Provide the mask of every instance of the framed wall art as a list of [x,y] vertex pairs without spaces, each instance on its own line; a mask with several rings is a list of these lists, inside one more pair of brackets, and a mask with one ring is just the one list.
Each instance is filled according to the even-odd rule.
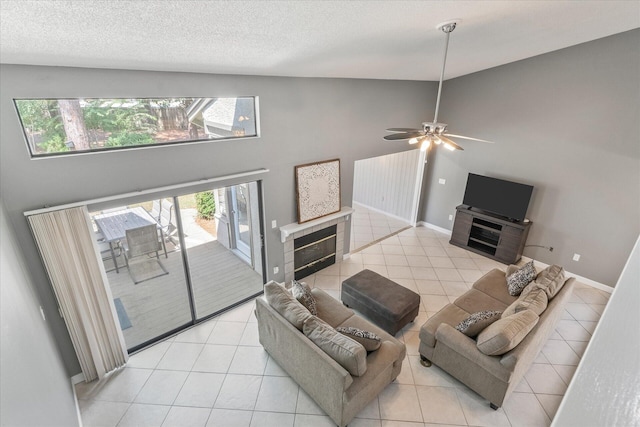
[[295,166],[295,175],[296,191],[298,219],[298,223],[302,223],[341,211],[340,174],[340,159],[334,159],[325,161]]

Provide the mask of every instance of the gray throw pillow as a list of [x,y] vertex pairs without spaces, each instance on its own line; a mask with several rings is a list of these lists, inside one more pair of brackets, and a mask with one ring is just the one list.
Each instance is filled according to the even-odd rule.
[[312,316],[308,309],[307,309],[294,298],[284,287],[273,281],[271,281],[264,286],[264,292],[265,298],[270,306],[299,330],[302,330],[304,321],[309,317]]
[[530,261],[521,268],[510,275],[506,276],[507,285],[509,294],[513,296],[518,296],[522,291],[529,283],[535,279],[536,275],[535,269],[533,265],[533,261]]
[[474,337],[491,324],[501,318],[502,311],[494,311],[486,310],[471,314],[471,315],[459,323],[455,328],[459,331],[470,337]]
[[501,355],[509,351],[517,346],[537,324],[539,317],[532,310],[525,310],[501,319],[495,322],[482,331],[478,336],[477,341],[477,348],[483,353],[487,355]]
[[299,282],[295,280],[292,280],[292,284],[290,290],[293,296],[304,306],[309,310],[311,314],[317,316],[317,308],[316,301],[313,295],[312,295],[310,287],[304,282]]
[[315,316],[311,316],[305,320],[303,327],[304,334],[314,343],[328,355],[345,369],[353,376],[361,376],[366,372],[367,368],[366,358],[367,354],[366,350],[361,344],[346,336],[338,332],[328,324]]
[[365,349],[369,352],[377,350],[381,345],[381,338],[375,334],[371,332],[362,330],[358,328],[354,327],[337,327],[336,330],[342,334],[345,335],[359,343],[363,345]]
[[551,265],[540,272],[535,280],[538,285],[544,288],[549,300],[555,296],[563,286],[565,282],[564,268],[557,265]]

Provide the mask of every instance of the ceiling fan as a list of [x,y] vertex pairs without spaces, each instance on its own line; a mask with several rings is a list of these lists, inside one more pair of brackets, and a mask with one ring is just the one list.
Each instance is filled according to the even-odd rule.
[[447,132],[447,124],[437,122],[443,80],[450,34],[456,27],[460,20],[453,20],[439,24],[436,28],[442,30],[446,35],[443,63],[440,77],[434,118],[433,122],[422,122],[422,129],[404,128],[390,128],[385,130],[393,133],[384,137],[385,140],[400,140],[409,139],[409,144],[416,144],[420,143],[420,149],[425,152],[432,143],[437,144],[441,144],[450,151],[464,149],[448,137],[458,138],[489,143],[494,142],[481,139],[452,134]]

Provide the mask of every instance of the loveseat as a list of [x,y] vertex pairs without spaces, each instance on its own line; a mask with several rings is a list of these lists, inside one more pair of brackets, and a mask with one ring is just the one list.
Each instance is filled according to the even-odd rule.
[[[548,293],[553,295],[545,300],[546,308],[538,315],[528,308],[514,314],[514,306],[518,306],[522,297],[511,295],[508,288],[505,272],[495,269],[489,272],[475,282],[471,289],[443,308],[433,316],[421,327],[419,351],[423,366],[437,365],[480,395],[488,400],[493,409],[500,407],[522,378],[555,329],[573,289],[575,278],[564,279],[564,273],[558,266],[553,266],[556,273],[560,272],[562,276],[555,289]],[[517,330],[522,324],[517,322],[509,324],[504,328],[511,339],[520,340],[513,348],[503,353],[494,349],[490,349],[498,355],[486,355],[487,349],[483,347],[484,352],[480,350],[481,344],[493,344],[482,335],[491,334],[490,328],[494,329],[504,326],[495,322],[479,333],[476,339],[455,328],[472,314],[488,310],[502,312],[508,311],[514,316],[528,319],[529,324],[525,329]],[[522,294],[534,288],[544,289],[543,280],[539,274],[536,280],[541,283],[531,282],[533,288],[525,289]],[[500,319],[500,322],[510,322],[511,316],[507,316],[506,320]],[[545,291],[535,290],[539,293]]]
[[[295,303],[287,301],[288,309],[269,302],[269,295],[274,292],[281,294],[283,287],[273,281],[265,284],[265,298],[256,299],[256,315],[258,322],[259,340],[269,354],[302,388],[327,414],[339,426],[343,427],[389,384],[399,375],[406,352],[405,345],[375,325],[361,317],[319,288],[311,289],[320,322],[303,306],[294,299]],[[352,327],[375,334],[379,339],[379,348],[374,351],[365,352],[365,365],[360,364],[354,369],[358,369],[357,375],[352,374],[344,367],[317,345],[305,334],[310,324],[322,323],[324,320],[331,328],[344,327]],[[290,297],[283,293],[280,298],[285,300]]]

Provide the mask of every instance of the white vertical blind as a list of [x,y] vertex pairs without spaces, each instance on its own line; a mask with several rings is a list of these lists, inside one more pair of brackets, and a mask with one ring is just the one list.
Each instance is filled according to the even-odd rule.
[[29,216],[28,219],[70,335],[86,381],[101,378],[108,372],[124,365],[128,358],[124,338],[116,319],[117,315],[103,265],[99,262],[86,207],[83,206]]

